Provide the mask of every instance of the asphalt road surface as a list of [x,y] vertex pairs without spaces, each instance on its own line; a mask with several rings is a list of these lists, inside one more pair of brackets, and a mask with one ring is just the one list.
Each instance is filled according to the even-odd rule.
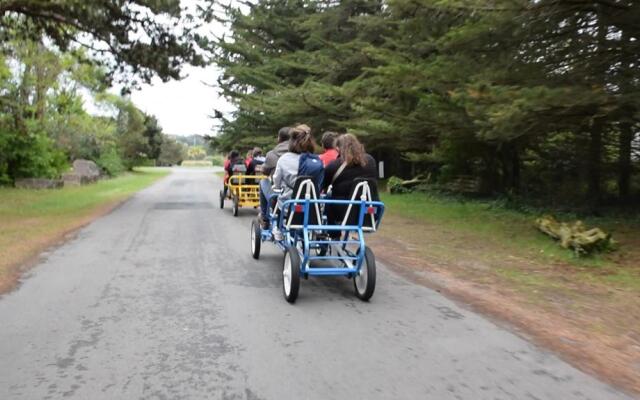
[[255,210],[242,210],[238,219],[216,205],[221,182],[210,169],[177,169],[169,176],[79,232],[76,238],[49,253],[25,278],[20,288],[0,299],[0,399],[278,399],[562,399],[621,399],[630,398],[486,319],[459,306],[434,291],[408,282],[379,265],[377,291],[369,303],[360,302],[354,295],[352,281],[342,278],[313,278],[303,282],[296,305],[285,303],[281,291],[282,254],[271,244],[264,245],[262,258],[256,262],[250,255],[249,226]]

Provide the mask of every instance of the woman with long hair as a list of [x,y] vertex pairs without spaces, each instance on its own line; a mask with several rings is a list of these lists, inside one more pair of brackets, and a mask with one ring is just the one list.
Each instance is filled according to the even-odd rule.
[[[323,191],[328,192],[331,187],[330,193],[326,193],[333,199],[339,199],[346,200],[350,199],[351,192],[354,186],[355,180],[359,178],[370,180],[375,182],[377,178],[377,171],[375,159],[365,151],[364,147],[353,134],[348,133],[338,136],[336,143],[336,149],[338,152],[338,158],[330,163],[325,170],[325,176],[323,182]],[[331,206],[327,208],[328,223],[333,224],[339,223],[346,207],[342,206]],[[377,187],[372,188],[373,195],[377,197]]]
[[[300,158],[302,153],[315,153],[316,145],[309,126],[302,124],[291,129],[288,152],[282,155],[278,160],[273,177],[273,188],[283,190],[278,197],[278,209],[282,208],[283,203],[291,198],[300,166]],[[272,231],[278,241],[281,234],[275,226]],[[322,179],[322,169],[319,174],[319,178]]]

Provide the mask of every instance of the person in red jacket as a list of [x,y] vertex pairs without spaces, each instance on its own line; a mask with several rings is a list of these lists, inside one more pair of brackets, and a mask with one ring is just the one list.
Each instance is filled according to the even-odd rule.
[[324,151],[319,157],[323,163],[323,166],[326,167],[333,161],[338,157],[338,152],[335,148],[335,145],[338,134],[333,132],[328,131],[323,134],[321,141]]

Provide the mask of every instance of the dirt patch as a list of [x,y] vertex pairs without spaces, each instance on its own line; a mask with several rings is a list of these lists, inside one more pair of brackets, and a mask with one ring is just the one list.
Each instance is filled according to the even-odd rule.
[[79,230],[96,219],[111,212],[127,200],[125,199],[103,204],[83,215],[61,221],[45,221],[48,217],[32,218],[22,220],[18,218],[12,221],[7,221],[6,224],[17,224],[26,229],[30,226],[39,226],[49,224],[54,224],[51,229],[41,230],[34,234],[29,236],[28,240],[24,240],[17,243],[3,243],[3,247],[8,246],[1,252],[0,263],[0,296],[16,288],[22,275],[38,263],[40,259],[40,254],[46,250],[64,243]]
[[[564,264],[542,263],[524,252],[473,234],[461,234],[442,227],[388,214],[381,232],[368,239],[380,259],[393,270],[411,280],[434,289],[462,302],[475,310],[507,324],[517,332],[538,344],[554,351],[578,368],[626,390],[640,394],[640,292],[635,288],[608,281],[607,274],[613,273],[605,268],[596,271]],[[619,263],[630,263],[630,253],[620,257]]]

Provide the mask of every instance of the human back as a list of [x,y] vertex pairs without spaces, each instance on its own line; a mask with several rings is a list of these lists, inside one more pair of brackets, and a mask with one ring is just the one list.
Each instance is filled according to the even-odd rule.
[[[280,207],[284,201],[290,199],[294,188],[296,179],[299,175],[301,154],[308,153],[313,153],[315,149],[315,143],[311,134],[311,129],[306,125],[298,125],[290,131],[289,151],[281,156],[277,163],[273,177],[274,187],[283,190],[278,199]],[[319,174],[321,180],[322,173]]]
[[354,183],[358,179],[364,179],[375,182],[377,178],[377,172],[376,163],[373,157],[366,152],[363,146],[353,134],[343,134],[337,138],[336,147],[339,154],[338,158],[330,163],[325,170],[325,175],[323,185],[325,192],[331,187],[331,197],[338,199],[346,199],[350,196]]

